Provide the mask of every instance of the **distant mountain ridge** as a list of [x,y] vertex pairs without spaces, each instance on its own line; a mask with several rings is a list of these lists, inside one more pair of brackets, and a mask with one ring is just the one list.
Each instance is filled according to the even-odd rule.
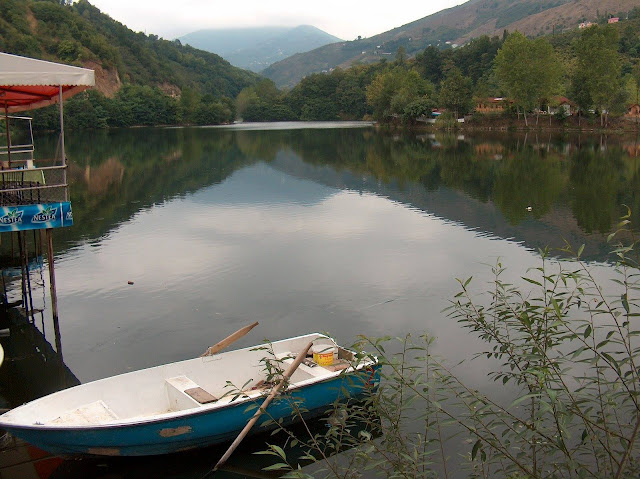
[[220,55],[234,66],[257,72],[262,71],[270,65],[297,53],[302,53],[342,40],[313,26],[307,25],[302,25],[295,27],[267,27],[224,29],[209,29],[201,30],[184,35],[179,40],[196,48]]
[[444,10],[391,30],[365,39],[331,44],[305,53],[294,55],[270,66],[261,73],[272,80],[280,87],[294,85],[307,75],[338,67],[346,68],[355,63],[372,63],[384,58],[392,58],[401,45],[410,56],[423,50],[430,45],[459,45],[483,35],[501,35],[504,30],[513,31],[517,30],[527,35],[549,34],[575,28],[584,20],[594,21],[609,14],[625,14],[639,5],[639,0],[470,0],[464,4]]

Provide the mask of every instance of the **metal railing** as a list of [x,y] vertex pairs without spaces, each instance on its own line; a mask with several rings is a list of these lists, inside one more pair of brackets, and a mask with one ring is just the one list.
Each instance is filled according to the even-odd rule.
[[30,168],[0,169],[0,206],[11,206],[66,201],[67,195],[66,172],[66,166],[41,166]]
[[13,146],[8,138],[9,145],[0,145],[0,206],[13,206],[66,201],[68,197],[66,177],[66,163],[62,158],[56,159],[42,159],[34,160],[34,148],[31,124],[31,118],[25,117],[9,117],[9,120],[27,122],[30,142]]

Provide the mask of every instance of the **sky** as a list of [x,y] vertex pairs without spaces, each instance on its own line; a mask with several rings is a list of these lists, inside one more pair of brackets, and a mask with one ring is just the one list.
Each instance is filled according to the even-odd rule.
[[258,26],[285,26],[312,25],[344,40],[353,40],[359,36],[366,37],[375,35],[462,3],[467,0],[398,0],[394,2],[374,0],[366,2],[347,0],[326,0],[319,2],[300,0],[247,0],[239,1],[217,0],[182,0],[178,2],[165,0],[89,0],[100,10],[133,30],[158,35],[166,39],[173,39],[194,31],[209,28],[234,28]]

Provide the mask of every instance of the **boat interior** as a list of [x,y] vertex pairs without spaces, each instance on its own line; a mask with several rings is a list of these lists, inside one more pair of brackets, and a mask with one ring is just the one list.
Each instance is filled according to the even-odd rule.
[[[313,334],[248,348],[183,361],[124,374],[92,382],[55,393],[17,408],[2,416],[2,421],[34,425],[57,426],[61,427],[104,424],[142,420],[151,416],[176,415],[186,411],[193,412],[201,408],[218,408],[235,401],[256,398],[265,394],[279,381],[278,374],[269,374],[269,370],[285,371],[297,355],[310,341],[327,343],[338,350],[332,365],[321,366],[308,356],[289,379],[292,386],[302,385],[336,376],[342,371],[354,366],[355,357],[353,353],[336,345],[331,339],[319,334]],[[355,367],[359,369],[368,363],[363,363]]]

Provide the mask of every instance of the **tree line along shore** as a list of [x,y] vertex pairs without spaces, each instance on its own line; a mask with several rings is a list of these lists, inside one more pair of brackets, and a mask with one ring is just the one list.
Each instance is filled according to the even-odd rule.
[[[508,129],[515,128],[637,129],[640,115],[640,8],[636,7],[617,23],[612,24],[604,17],[598,22],[560,34],[528,38],[518,32],[506,32],[500,37],[481,36],[460,47],[443,49],[431,45],[413,58],[408,58],[403,48],[399,48],[394,59],[312,74],[290,89],[279,89],[271,80],[258,78],[250,82],[234,96],[232,89],[219,94],[205,93],[199,87],[183,87],[178,94],[168,94],[157,86],[127,82],[110,98],[94,89],[67,102],[68,126],[72,128],[99,128],[136,126],[228,124],[237,121],[309,121],[374,120],[381,124],[412,126],[434,123],[435,127],[458,127],[464,117],[466,128]],[[34,124],[35,129],[51,129],[56,119],[56,112],[44,110],[35,113]]]

